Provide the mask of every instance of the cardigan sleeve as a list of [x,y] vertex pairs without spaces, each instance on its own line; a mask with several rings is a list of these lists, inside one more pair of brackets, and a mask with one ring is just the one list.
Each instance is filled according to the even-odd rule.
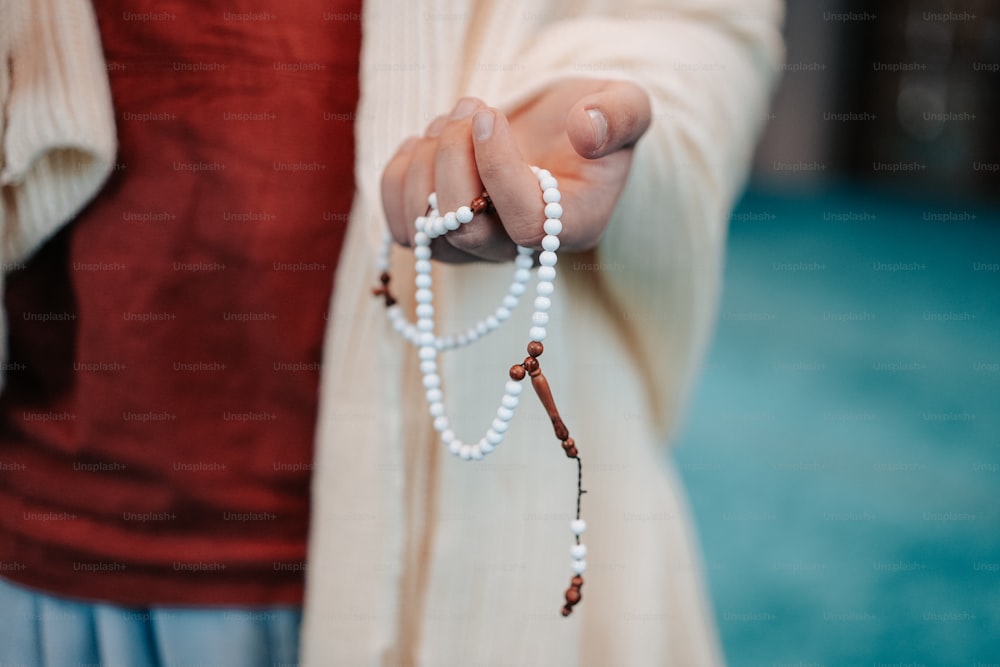
[[18,266],[46,239],[71,218],[95,195],[113,168],[115,152],[115,128],[107,72],[93,9],[89,0],[0,0],[0,110],[0,258],[5,272]]
[[554,81],[567,78],[630,79],[651,95],[653,124],[637,146],[629,180],[611,221],[594,254],[576,265],[596,272],[603,304],[632,352],[650,399],[648,409],[661,438],[675,431],[711,336],[717,308],[728,216],[744,180],[784,54],[780,31],[784,8],[777,0],[720,0],[649,2],[622,0],[613,7],[594,8],[547,22],[499,64],[495,48],[506,41],[517,43],[518,22],[494,22],[511,33],[490,35],[491,52],[483,52],[473,69],[496,69],[502,74],[493,80],[492,93],[512,109]]

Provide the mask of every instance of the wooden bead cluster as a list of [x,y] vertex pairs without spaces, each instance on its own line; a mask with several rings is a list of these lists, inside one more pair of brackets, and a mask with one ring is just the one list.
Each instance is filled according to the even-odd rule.
[[514,366],[510,370],[509,374],[512,380],[521,381],[527,374],[531,379],[532,385],[552,423],[556,437],[562,442],[562,447],[568,458],[578,459],[578,451],[573,440],[569,435],[569,431],[558,412],[548,381],[542,373],[538,358],[545,351],[542,343],[538,341],[531,341],[527,347],[528,355],[522,363]]
[[582,600],[582,596],[581,589],[584,582],[580,575],[577,575],[572,578],[570,587],[566,590],[565,595],[566,604],[563,607],[561,612],[564,617],[569,616],[572,612],[572,608]]

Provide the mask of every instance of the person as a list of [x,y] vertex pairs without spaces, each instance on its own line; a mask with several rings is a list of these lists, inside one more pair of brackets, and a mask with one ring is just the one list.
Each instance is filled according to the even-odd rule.
[[[626,665],[717,664],[722,660],[681,485],[660,447],[673,435],[712,328],[728,210],[739,190],[781,55],[779,2],[566,3],[521,1],[268,5],[237,11],[220,3],[178,5],[98,0],[96,26],[89,1],[4,0],[0,48],[13,65],[0,81],[4,105],[3,232],[10,334],[0,458],[0,558],[5,563],[3,645],[82,662],[256,664],[297,661],[311,665],[519,664]],[[487,191],[495,209],[435,244],[435,306],[442,330],[455,330],[480,316],[508,282],[513,243],[538,244],[538,189],[528,165],[548,168],[560,181],[565,228],[543,364],[586,465],[588,573],[583,602],[568,619],[558,613],[568,576],[567,529],[576,482],[540,405],[524,400],[502,446],[487,461],[468,463],[447,455],[426,412],[416,350],[396,337],[372,288],[377,285],[376,256],[386,225],[399,246],[412,244],[412,225],[434,190],[444,211]],[[438,360],[456,431],[475,432],[490,416],[509,367],[524,358],[525,313],[469,350]],[[393,284],[404,307],[412,308],[413,256],[399,247],[392,255]],[[294,640],[301,603],[301,655]]]

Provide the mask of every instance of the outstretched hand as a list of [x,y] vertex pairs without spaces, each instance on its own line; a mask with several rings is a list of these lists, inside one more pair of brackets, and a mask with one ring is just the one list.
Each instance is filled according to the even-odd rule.
[[634,145],[650,125],[651,113],[648,95],[635,84],[620,81],[570,80],[552,86],[508,116],[475,98],[461,98],[449,115],[438,116],[430,123],[422,137],[411,137],[400,146],[383,173],[381,188],[383,205],[394,241],[411,246],[415,218],[426,213],[428,194],[436,191],[440,212],[453,211],[487,191],[493,204],[492,210],[480,214],[471,222],[432,242],[436,260],[452,262],[510,260],[516,255],[515,244],[538,248],[544,233],[541,194],[530,164],[549,170],[559,181],[564,228],[560,237],[562,250],[581,251],[594,247],[606,227],[630,170]]

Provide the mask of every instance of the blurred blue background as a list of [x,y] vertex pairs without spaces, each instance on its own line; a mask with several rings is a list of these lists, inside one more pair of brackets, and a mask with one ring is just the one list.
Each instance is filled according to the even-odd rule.
[[[731,218],[724,292],[716,334],[676,454],[700,531],[713,602],[730,666],[886,665],[1000,665],[1000,213],[997,140],[997,73],[975,63],[1000,62],[997,11],[981,3],[887,3],[879,12],[845,3],[806,2],[789,8],[789,63],[823,65],[788,70],[778,95],[750,187]],[[885,61],[929,63],[911,75],[874,68]],[[886,169],[885,164],[917,164],[914,169]]]

